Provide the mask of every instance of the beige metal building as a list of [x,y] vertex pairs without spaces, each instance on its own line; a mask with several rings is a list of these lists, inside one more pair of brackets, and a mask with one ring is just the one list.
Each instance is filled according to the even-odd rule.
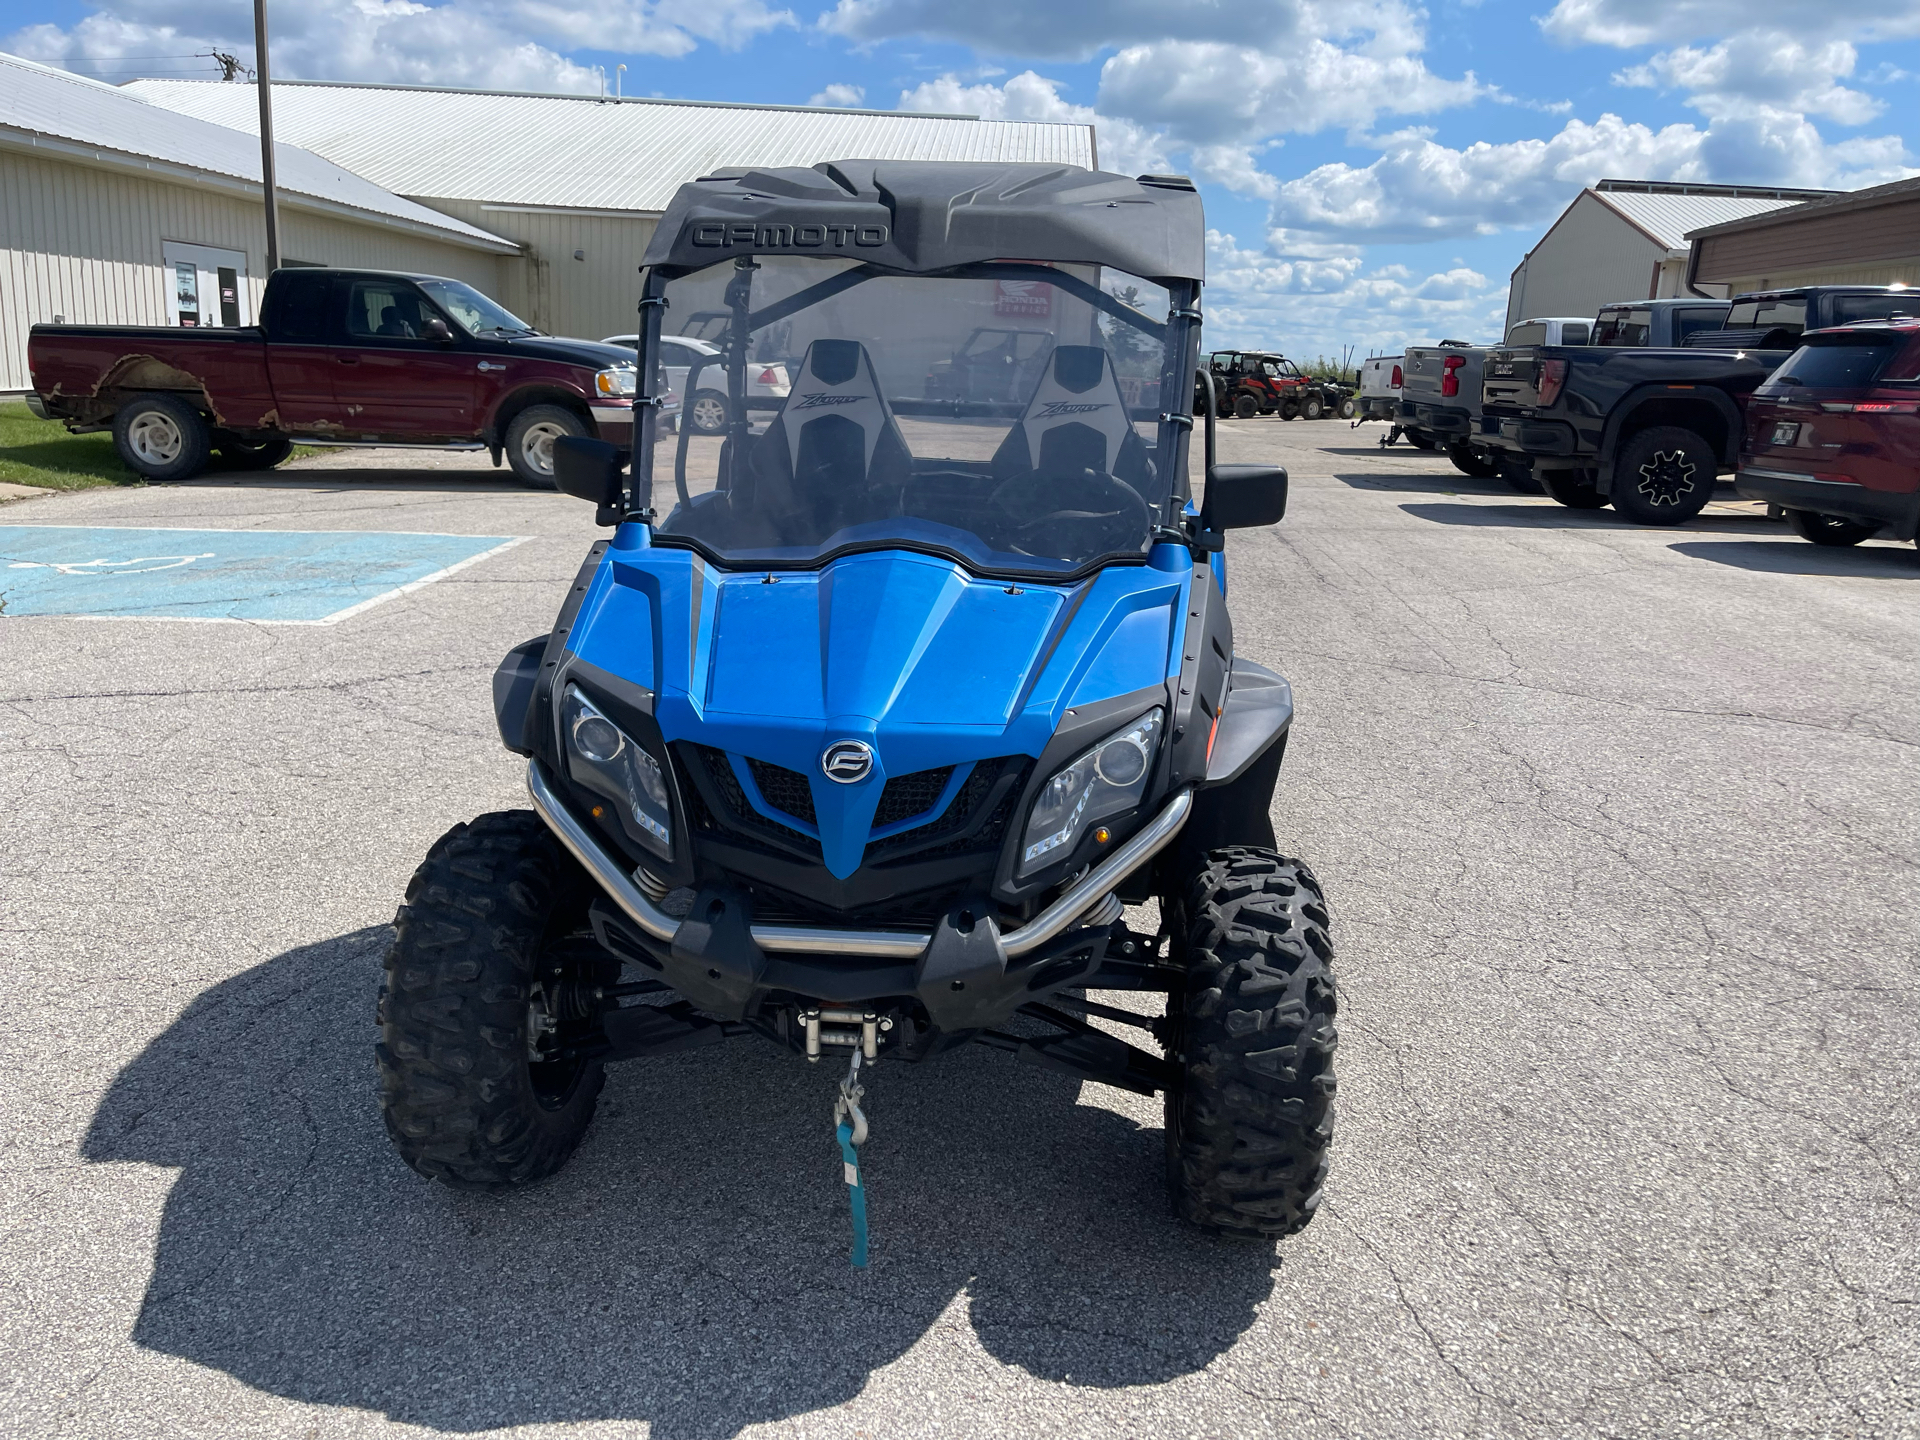
[[[0,53],[0,391],[27,389],[26,338],[32,323],[49,322],[221,326],[253,323],[266,272],[258,138],[147,104],[116,88]],[[461,278],[492,292],[503,282],[502,265],[518,264],[519,246],[477,226],[397,196],[296,146],[276,146],[284,255],[303,262],[415,269]]]
[[[1836,192],[1609,179],[1582,191],[1512,273],[1507,314],[1507,326],[1529,317],[1594,315],[1600,306],[1613,302],[1685,295],[1689,254],[1687,233],[1704,227],[1741,220],[1810,200],[1827,198]],[[1699,290],[1718,297],[1728,293],[1723,287],[1700,285]]]
[[[1002,121],[897,112],[455,90],[433,87],[275,82],[275,134],[426,207],[519,243],[525,258],[506,272],[496,297],[532,324],[550,332],[595,338],[634,331],[639,261],[658,219],[680,185],[718,168],[808,165],[831,159],[972,160],[1096,166],[1095,137],[1090,125]],[[147,102],[257,134],[257,94],[250,84],[142,79],[125,88]]]
[[1717,285],[1736,293],[1817,284],[1901,284],[1920,287],[1920,176],[1881,186],[1837,194],[1761,215],[1697,229],[1690,236],[1694,281],[1702,286]]

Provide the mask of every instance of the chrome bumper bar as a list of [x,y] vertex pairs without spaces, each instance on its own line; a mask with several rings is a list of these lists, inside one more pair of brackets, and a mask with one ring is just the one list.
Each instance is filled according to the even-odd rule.
[[[1017,958],[1052,940],[1084,917],[1091,923],[1110,923],[1119,917],[1119,903],[1106,904],[1115,886],[1172,840],[1186,822],[1192,807],[1192,791],[1179,791],[1145,827],[1097,865],[1033,920],[1001,937],[1009,958]],[[670,944],[681,922],[663,911],[640,890],[623,865],[576,815],[537,759],[528,766],[527,785],[534,807],[554,834],[636,926],[655,940]],[[767,953],[824,953],[870,959],[917,960],[932,938],[924,931],[844,929],[755,923],[751,928],[752,941]]]

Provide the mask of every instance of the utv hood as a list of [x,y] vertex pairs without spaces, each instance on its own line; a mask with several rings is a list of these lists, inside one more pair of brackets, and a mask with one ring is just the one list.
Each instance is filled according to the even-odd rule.
[[[640,527],[625,527],[598,569],[567,644],[585,662],[655,693],[655,715],[668,742],[691,742],[778,765],[807,777],[826,868],[843,879],[860,865],[886,778],[1009,755],[1038,756],[1070,708],[1163,685],[1181,659],[1175,647],[1191,569],[1186,552],[1162,546],[1170,567],[1118,565],[1071,586],[979,579],[944,558],[903,551],[854,554],[807,572],[734,572],[715,569],[690,550],[648,546]],[[872,770],[851,784],[828,779],[820,761],[829,744],[860,741],[872,750]]]

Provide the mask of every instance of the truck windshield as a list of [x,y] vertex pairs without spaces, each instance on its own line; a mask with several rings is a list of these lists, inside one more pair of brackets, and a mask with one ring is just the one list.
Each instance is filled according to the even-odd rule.
[[420,282],[420,287],[463,328],[474,336],[531,335],[539,333],[503,307],[463,282],[429,278]]
[[[656,436],[651,474],[656,543],[692,545],[717,563],[743,568],[809,565],[846,550],[904,548],[941,552],[977,571],[1059,577],[1107,558],[1144,556],[1155,527],[1170,515],[1174,471],[1162,452],[1180,432],[1161,412],[1188,409],[1191,380],[1166,352],[1170,301],[1164,288],[1096,266],[993,263],[931,278],[890,274],[842,260],[762,257],[753,266],[720,265],[674,280],[666,289],[670,314],[725,308],[732,323],[708,337],[722,353],[696,357],[684,393],[710,393],[716,404],[690,411],[677,433]],[[755,385],[762,370],[779,366],[786,386]]]

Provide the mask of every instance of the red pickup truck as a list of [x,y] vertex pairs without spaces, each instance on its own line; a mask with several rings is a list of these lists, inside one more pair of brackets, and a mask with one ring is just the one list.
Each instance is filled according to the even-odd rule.
[[316,268],[277,270],[267,282],[260,326],[210,329],[37,324],[29,333],[30,408],[78,433],[111,429],[123,462],[152,481],[184,480],[204,469],[215,451],[228,466],[256,469],[280,463],[296,442],[490,450],[497,466],[503,456],[528,486],[553,489],[553,441],[566,434],[599,438],[624,448],[631,442],[636,375],[633,352],[597,342],[544,336],[462,281],[428,276]]

